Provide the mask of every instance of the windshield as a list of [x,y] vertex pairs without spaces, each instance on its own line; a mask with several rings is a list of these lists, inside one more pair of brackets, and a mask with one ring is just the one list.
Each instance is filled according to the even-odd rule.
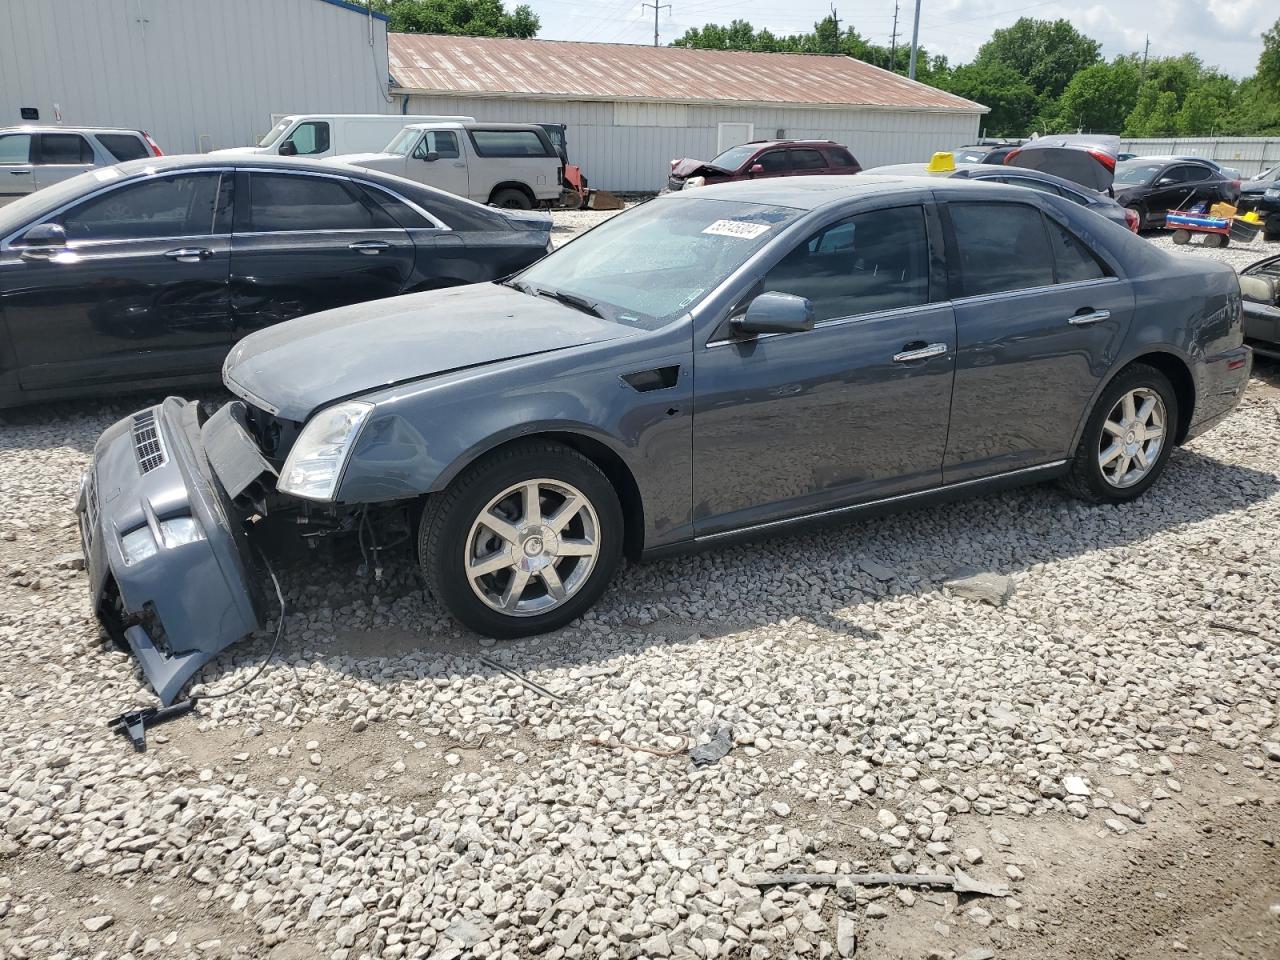
[[1117,184],[1140,185],[1149,183],[1164,166],[1164,163],[1154,163],[1137,159],[1128,161],[1123,161],[1116,164],[1114,182]]
[[975,150],[957,150],[953,152],[956,163],[982,163],[991,151],[984,149],[977,149]]
[[261,139],[258,144],[259,147],[269,147],[276,143],[284,133],[287,130],[293,125],[295,118],[289,117],[282,120],[273,127],[272,130]]
[[418,129],[406,128],[396,135],[383,151],[384,153],[408,156],[421,133]]
[[1269,169],[1256,174],[1252,179],[1260,181],[1268,181],[1280,179],[1280,164]]
[[708,163],[712,166],[729,171],[736,170],[759,149],[759,145],[745,144],[727,149]]
[[589,302],[607,319],[653,330],[686,313],[767,242],[805,212],[797,208],[675,196],[646,203],[609,220],[519,274],[515,282],[527,292],[563,293]]

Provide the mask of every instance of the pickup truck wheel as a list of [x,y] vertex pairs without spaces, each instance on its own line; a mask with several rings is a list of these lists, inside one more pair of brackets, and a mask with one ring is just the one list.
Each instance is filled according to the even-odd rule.
[[527,210],[532,209],[533,204],[529,197],[521,191],[513,188],[505,188],[495,192],[491,201],[492,205],[503,208]]
[[501,449],[464,470],[443,493],[430,497],[420,523],[419,554],[427,586],[457,620],[480,634],[503,639],[527,636],[556,629],[579,617],[600,597],[616,571],[622,555],[623,516],[618,498],[606,476],[589,460],[568,447],[545,441],[525,441]]
[[1102,394],[1091,413],[1064,487],[1077,497],[1097,503],[1120,503],[1136,499],[1153,484],[1164,470],[1173,447],[1178,418],[1177,397],[1169,380],[1162,372],[1144,364],[1133,364],[1117,376]]

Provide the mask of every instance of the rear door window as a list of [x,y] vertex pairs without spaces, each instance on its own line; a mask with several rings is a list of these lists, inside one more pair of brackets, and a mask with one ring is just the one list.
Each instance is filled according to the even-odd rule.
[[362,230],[393,228],[397,225],[385,211],[366,201],[354,185],[340,178],[252,172],[250,176],[250,230],[254,232],[276,232]]
[[121,162],[148,157],[150,153],[140,137],[132,134],[112,134],[105,133],[96,135],[100,143],[117,161]]
[[790,154],[790,161],[792,169],[796,171],[808,171],[826,168],[826,162],[819,150],[809,149],[791,149]]
[[824,229],[795,248],[765,276],[763,290],[788,293],[807,298],[813,303],[816,322],[929,303],[929,247],[923,210],[921,206],[905,206],[861,213]]
[[10,134],[0,136],[0,165],[28,165],[31,160],[31,148],[32,138],[30,134]]
[[542,157],[554,155],[540,136],[533,130],[478,130],[468,131],[477,154],[482,157]]
[[67,165],[90,164],[94,162],[93,150],[86,138],[79,134],[63,133],[43,133],[38,135],[39,143],[39,158],[38,163],[46,165]]
[[1084,243],[1067,229],[1050,218],[1046,218],[1047,226],[1056,263],[1056,278],[1058,283],[1067,283],[1101,279],[1109,273]]
[[1055,282],[1054,261],[1042,215],[1035,207],[1014,203],[953,203],[947,204],[953,229],[958,262],[952,266],[959,269],[961,296],[969,297],[1051,285]]
[[219,204],[219,175],[216,171],[155,177],[111,190],[77,205],[57,219],[66,231],[69,240],[97,241],[104,240],[147,239],[212,235]]

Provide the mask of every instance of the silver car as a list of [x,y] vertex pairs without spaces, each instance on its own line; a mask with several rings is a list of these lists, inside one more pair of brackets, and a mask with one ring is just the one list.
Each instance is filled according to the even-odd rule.
[[93,167],[108,166],[130,160],[162,155],[161,149],[145,131],[122,128],[24,125],[16,127],[0,127],[0,205],[85,172]]

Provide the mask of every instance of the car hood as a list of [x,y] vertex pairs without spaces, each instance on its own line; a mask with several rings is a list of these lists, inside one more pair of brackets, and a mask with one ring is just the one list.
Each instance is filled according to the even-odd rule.
[[734,172],[714,166],[708,162],[696,159],[685,158],[677,161],[671,171],[671,175],[683,179],[696,175],[728,175]]
[[382,161],[401,162],[405,159],[403,155],[380,152],[371,152],[367,153],[344,154],[324,159],[330,162],[361,165],[369,165],[373,162]]
[[271,148],[266,148],[254,146],[240,146],[242,147],[221,148],[208,151],[206,155],[253,155],[270,152]]
[[531,296],[493,282],[388,298],[327,311],[281,323],[246,337],[230,352],[222,370],[228,389],[288,420],[303,422],[319,407],[363,393],[464,368],[585,345],[633,335],[636,331],[546,298]]

